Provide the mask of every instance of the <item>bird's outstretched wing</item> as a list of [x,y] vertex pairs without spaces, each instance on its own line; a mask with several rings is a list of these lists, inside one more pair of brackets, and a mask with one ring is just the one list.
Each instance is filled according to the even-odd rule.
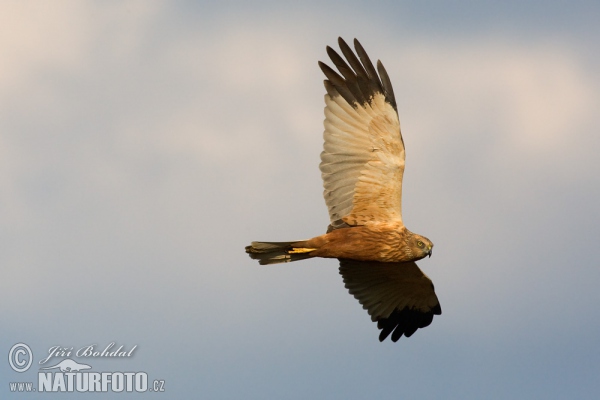
[[327,53],[342,76],[320,61],[319,65],[327,78],[324,82],[327,93],[325,97],[324,146],[320,167],[324,184],[324,195],[333,229],[345,226],[362,225],[370,221],[401,221],[401,199],[405,154],[394,94],[389,77],[381,62],[377,61],[377,71],[359,42],[355,38],[354,43],[358,58],[343,39],[339,38],[338,43],[347,62],[331,48],[327,46]]
[[391,339],[395,342],[403,335],[409,338],[417,329],[426,327],[432,322],[433,316],[441,314],[441,308],[432,282],[418,267],[415,262],[397,263],[367,262],[361,261],[340,259],[340,265],[339,270],[347,289],[363,306],[368,312],[373,322],[377,322],[380,333],[379,340],[383,341],[391,333]]

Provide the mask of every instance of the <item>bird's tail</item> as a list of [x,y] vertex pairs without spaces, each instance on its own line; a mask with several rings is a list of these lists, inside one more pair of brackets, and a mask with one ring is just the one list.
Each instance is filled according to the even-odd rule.
[[284,263],[301,260],[314,257],[311,253],[315,251],[315,248],[310,248],[302,247],[303,241],[297,241],[293,242],[252,242],[250,246],[246,246],[245,250],[249,254],[252,259],[257,259],[261,265]]

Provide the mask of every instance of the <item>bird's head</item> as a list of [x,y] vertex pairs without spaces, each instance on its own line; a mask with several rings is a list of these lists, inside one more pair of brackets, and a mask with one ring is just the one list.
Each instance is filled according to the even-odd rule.
[[416,260],[421,259],[427,256],[431,256],[432,252],[433,244],[429,239],[423,236],[416,234],[412,234],[409,243],[410,248],[412,253]]

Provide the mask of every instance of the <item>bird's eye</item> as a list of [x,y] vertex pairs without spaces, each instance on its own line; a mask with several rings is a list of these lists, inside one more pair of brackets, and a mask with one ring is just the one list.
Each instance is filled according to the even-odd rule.
[[417,244],[419,247],[423,247],[423,242],[422,241],[418,241]]

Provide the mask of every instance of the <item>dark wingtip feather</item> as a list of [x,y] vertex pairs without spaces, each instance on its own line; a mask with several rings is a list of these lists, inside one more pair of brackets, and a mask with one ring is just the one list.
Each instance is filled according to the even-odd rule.
[[357,39],[354,39],[354,45],[358,58],[342,37],[338,37],[338,44],[346,60],[339,55],[336,51],[329,46],[326,46],[327,53],[341,75],[320,61],[319,66],[340,95],[351,105],[355,107],[355,103],[364,104],[370,100],[376,93],[382,93],[385,97],[387,102],[397,111],[396,103],[393,91],[389,77],[382,65],[380,69],[378,62],[379,75],[363,47]]
[[370,79],[377,82],[377,86],[382,87],[376,71],[369,57],[360,42],[355,38],[354,40],[354,44],[357,54],[361,61],[365,69],[368,74]]
[[378,339],[383,342],[391,333],[391,341],[396,342],[403,336],[410,337],[419,329],[427,327],[432,323],[434,315],[439,315],[437,312],[440,306],[436,306],[430,312],[424,312],[414,309],[406,308],[402,310],[395,309],[388,318],[382,318],[377,321],[377,326],[381,331]]
[[354,106],[358,102],[356,98],[346,85],[346,80],[342,77],[330,67],[326,64],[320,61],[319,62],[319,66],[323,72],[335,89],[350,105]]
[[380,60],[377,60],[377,67],[382,83],[385,97],[387,102],[391,104],[396,110],[397,108],[393,88],[388,74]]

